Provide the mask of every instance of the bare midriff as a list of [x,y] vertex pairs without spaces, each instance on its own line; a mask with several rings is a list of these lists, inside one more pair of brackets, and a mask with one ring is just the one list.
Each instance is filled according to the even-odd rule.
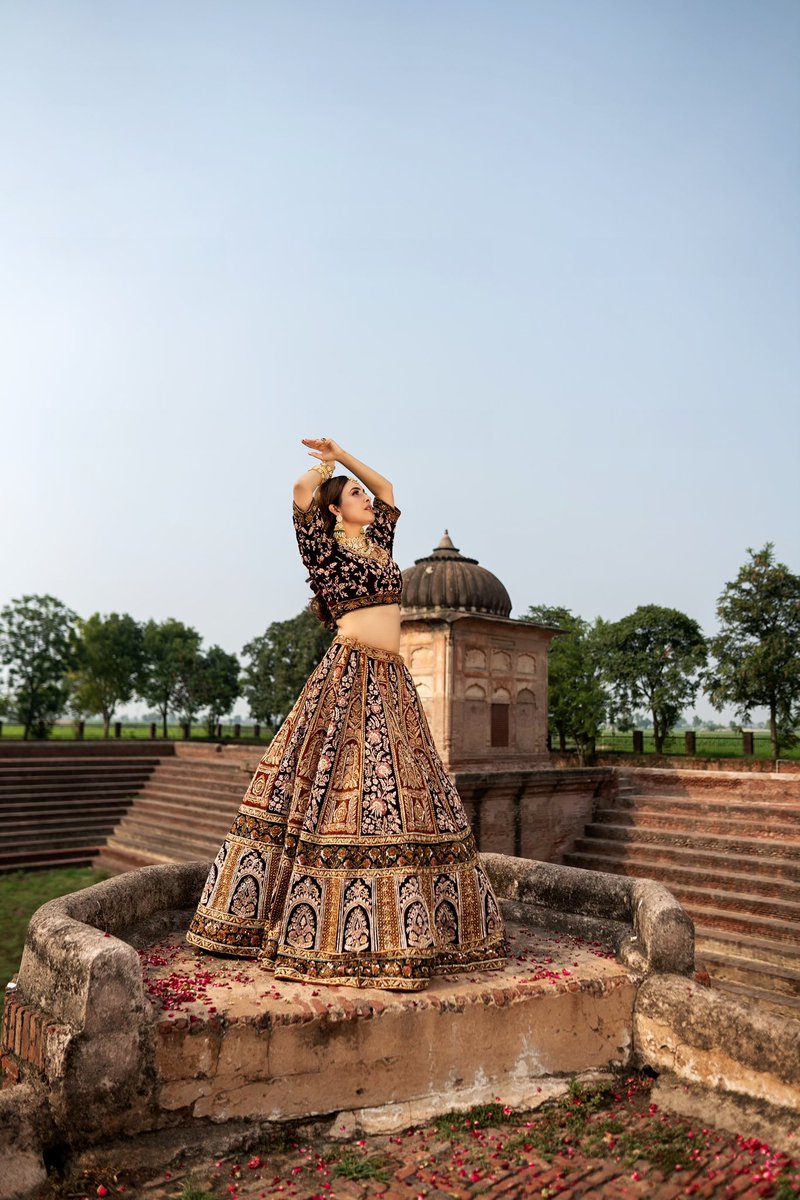
[[400,645],[400,604],[394,603],[365,607],[343,614],[336,622],[338,632],[345,636],[354,638],[363,643],[398,654]]

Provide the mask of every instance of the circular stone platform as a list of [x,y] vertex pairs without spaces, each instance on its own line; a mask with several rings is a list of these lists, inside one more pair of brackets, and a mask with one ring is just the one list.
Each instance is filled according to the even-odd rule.
[[149,944],[132,930],[127,938],[137,946],[157,1034],[155,1065],[159,1081],[158,1104],[166,1112],[182,1111],[186,1119],[277,1119],[379,1107],[382,1113],[362,1114],[362,1125],[400,1128],[421,1113],[493,1100],[499,1086],[511,1103],[524,1104],[533,1097],[542,1076],[623,1065],[629,1058],[637,975],[620,964],[610,944],[525,923],[511,916],[506,921],[512,956],[506,969],[435,977],[424,991],[412,993],[278,980],[256,961],[224,957],[196,950],[184,942],[182,925]]

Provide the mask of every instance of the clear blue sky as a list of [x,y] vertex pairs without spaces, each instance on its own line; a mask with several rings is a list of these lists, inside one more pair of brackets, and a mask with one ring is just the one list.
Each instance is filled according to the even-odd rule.
[[777,557],[800,571],[800,208],[798,204],[800,4],[768,0],[385,2],[378,0],[60,3],[0,2],[0,485],[2,489],[1,605],[24,592],[51,592],[82,614],[126,610],[140,619],[178,617],[229,650],[300,610],[309,595],[289,520],[292,481],[309,464],[300,437],[328,435],[391,478],[402,514],[395,555],[403,568],[430,551],[443,533],[505,581],[517,616],[532,603],[563,604],[587,618],[617,619],[645,602],[682,608],[713,633],[716,598],[753,548],[773,540]]

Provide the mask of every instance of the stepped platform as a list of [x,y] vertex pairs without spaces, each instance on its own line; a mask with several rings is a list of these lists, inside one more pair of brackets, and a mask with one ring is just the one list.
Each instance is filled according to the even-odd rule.
[[800,1019],[800,773],[787,773],[680,770],[661,768],[636,768],[619,772],[616,795],[596,806],[592,819],[563,861],[575,867],[659,881],[668,888],[695,921],[696,953],[720,989],[788,1016]]
[[482,856],[502,905],[512,950],[506,968],[434,977],[424,991],[410,992],[281,981],[254,960],[205,953],[186,943],[184,936],[211,864],[155,865],[130,871],[42,906],[32,919],[19,972],[7,991],[2,1038],[3,1068],[46,1107],[36,1120],[54,1144],[76,1148],[177,1128],[202,1142],[208,1123],[268,1123],[300,1116],[349,1113],[360,1122],[401,1128],[417,1115],[494,1100],[500,1089],[510,1102],[524,1104],[557,1079],[628,1065],[632,1058],[634,1010],[638,986],[649,972],[671,969],[690,979],[694,970],[691,923],[669,893],[658,886],[499,855]]
[[53,1156],[68,1169],[98,1149],[122,1168],[138,1161],[145,1146],[203,1147],[223,1134],[235,1146],[291,1120],[315,1118],[358,1131],[396,1131],[440,1113],[496,1101],[532,1107],[548,1095],[563,1094],[570,1079],[592,1079],[614,1070],[643,1066],[756,1099],[764,1116],[800,1107],[800,1026],[749,1018],[745,1010],[702,985],[695,975],[692,921],[670,893],[658,883],[496,854],[481,855],[503,910],[511,953],[506,968],[435,977],[421,993],[282,981],[253,960],[210,954],[187,945],[184,936],[211,863],[144,866],[43,905],[31,919],[20,969],[6,993],[0,1050],[5,1085],[0,1094],[1,1197],[38,1195]]
[[244,794],[264,750],[263,746],[192,745],[175,742],[175,755],[161,759],[108,835],[93,861],[96,868],[114,874],[160,863],[173,864],[192,862],[202,858],[214,858],[233,821]]
[[11,742],[0,746],[0,872],[90,865],[165,755],[172,755],[172,744],[134,743],[27,743]]

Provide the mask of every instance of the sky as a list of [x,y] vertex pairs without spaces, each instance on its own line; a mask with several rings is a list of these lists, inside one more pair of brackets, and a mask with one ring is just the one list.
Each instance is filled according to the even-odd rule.
[[681,609],[714,634],[717,597],[754,550],[772,540],[777,559],[800,571],[800,160],[800,6],[793,0],[528,0],[112,1],[0,0],[0,607],[25,593],[51,593],[84,617],[98,611],[184,621],[229,652],[302,609],[310,594],[291,528],[291,484],[312,463],[300,438],[326,436],[391,480],[400,512],[394,555],[403,569],[431,551],[447,528],[456,546],[503,579],[518,617],[532,604],[563,605],[587,619],[617,620],[645,603]]

